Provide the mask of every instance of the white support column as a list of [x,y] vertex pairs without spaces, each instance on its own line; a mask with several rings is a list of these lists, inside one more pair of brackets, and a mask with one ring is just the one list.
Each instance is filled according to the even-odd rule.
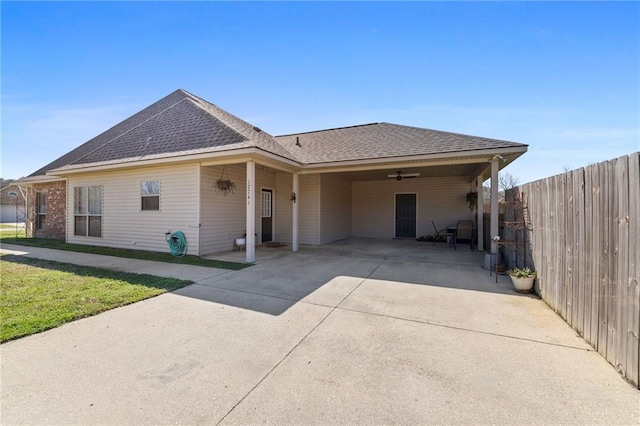
[[246,263],[255,263],[255,162],[249,160],[246,164],[246,242]]
[[292,251],[296,253],[299,249],[299,201],[300,197],[299,192],[299,176],[296,172],[293,175],[293,181],[292,196],[293,200],[292,205]]
[[[499,213],[498,208],[498,173],[500,157],[495,155],[491,162],[491,201],[490,224],[490,237],[493,238],[499,234],[498,221],[498,217]],[[497,253],[497,248],[496,244],[491,244],[491,253],[493,254]]]
[[477,250],[480,252],[484,251],[483,240],[484,242],[484,231],[483,227],[484,221],[483,219],[484,215],[484,200],[483,179],[482,175],[477,177],[477,237]]

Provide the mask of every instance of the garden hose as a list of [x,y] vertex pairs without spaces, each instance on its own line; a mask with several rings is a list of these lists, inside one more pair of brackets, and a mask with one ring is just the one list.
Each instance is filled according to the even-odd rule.
[[175,232],[166,234],[166,239],[170,249],[171,254],[176,257],[181,257],[185,255],[187,251],[187,244],[185,234],[181,231],[175,231]]

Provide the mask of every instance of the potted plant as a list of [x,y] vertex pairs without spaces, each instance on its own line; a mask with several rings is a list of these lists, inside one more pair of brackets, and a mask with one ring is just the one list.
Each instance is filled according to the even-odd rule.
[[216,190],[219,193],[225,196],[229,195],[234,193],[236,188],[235,183],[228,179],[218,179],[215,184]]
[[226,197],[231,194],[235,193],[236,186],[234,182],[230,180],[228,176],[225,178],[225,167],[223,167],[222,173],[220,178],[215,181],[214,187],[217,193],[221,194]]
[[536,277],[536,272],[527,267],[521,269],[516,267],[514,267],[507,271],[507,273],[511,278],[513,284],[517,292],[527,293],[530,292],[533,287],[534,281]]
[[478,193],[476,192],[468,192],[466,195],[466,201],[468,202],[470,211],[475,211],[477,204],[477,199]]

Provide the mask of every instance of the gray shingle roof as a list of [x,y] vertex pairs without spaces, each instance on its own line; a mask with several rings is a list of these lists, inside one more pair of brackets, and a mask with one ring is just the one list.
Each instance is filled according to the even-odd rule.
[[80,158],[71,164],[87,164],[124,159],[157,156],[161,154],[175,154],[200,149],[221,146],[248,146],[247,138],[222,123],[187,99],[183,99],[171,107]]
[[131,129],[179,101],[181,97],[180,91],[175,91],[164,98],[146,108],[80,146],[55,160],[30,175],[31,176],[38,176],[46,174],[47,171],[71,164],[85,155],[100,147],[117,136]]
[[295,160],[294,156],[274,140],[272,136],[210,103],[183,90],[179,89],[148,107],[35,172],[30,177],[44,175],[47,171],[66,166],[148,158],[169,157],[194,153],[224,151],[243,148],[255,147],[290,160]]
[[[454,153],[495,148],[523,147],[527,145],[518,143],[421,128],[385,123],[374,123],[362,125],[288,135],[276,136],[276,140],[284,146],[304,164],[313,164],[344,161],[374,159],[448,153]],[[297,140],[301,146],[295,145]]]
[[284,147],[276,141],[274,137],[241,119],[233,115],[211,103],[201,99],[194,95],[190,95],[194,101],[198,101],[201,107],[222,121],[226,125],[234,129],[252,141],[252,144],[263,150],[290,160],[298,161],[296,157]]
[[220,152],[252,147],[301,164],[319,164],[332,162],[400,157],[446,153],[455,153],[494,148],[527,147],[518,143],[419,128],[386,123],[378,123],[274,137],[212,104],[183,90],[179,89],[92,139],[30,175],[32,177],[45,175],[48,171],[66,166],[98,164],[177,156],[197,153]]

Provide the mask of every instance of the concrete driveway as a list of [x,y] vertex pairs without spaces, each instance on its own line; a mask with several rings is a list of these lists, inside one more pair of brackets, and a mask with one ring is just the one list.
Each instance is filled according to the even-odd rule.
[[50,331],[1,345],[2,375],[1,424],[480,424],[640,424],[640,392],[624,381],[616,371],[538,298],[514,293],[504,276],[497,283],[480,266],[480,254],[461,250],[457,252],[427,243],[391,242],[386,248],[374,241],[352,240],[320,248],[305,248],[295,255],[283,249],[263,250],[257,265],[235,273],[213,270],[209,277],[196,269],[198,282],[181,290],[75,322]]

